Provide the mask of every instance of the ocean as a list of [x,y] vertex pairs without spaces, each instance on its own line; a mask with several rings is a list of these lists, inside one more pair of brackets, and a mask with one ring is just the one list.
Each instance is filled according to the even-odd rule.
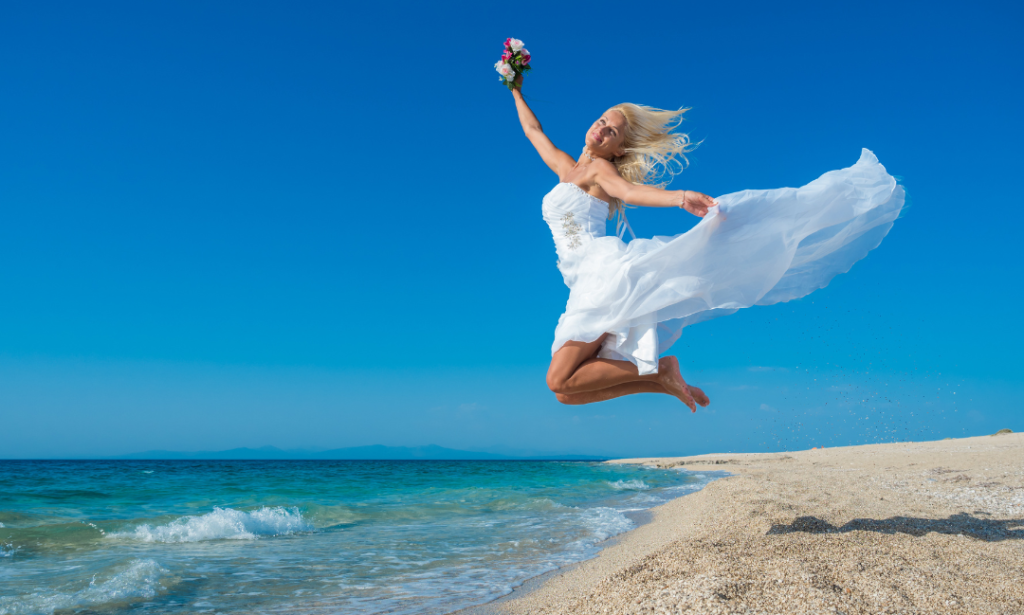
[[0,615],[75,613],[166,613],[441,614],[496,599],[533,576],[595,556],[606,539],[635,527],[636,513],[701,488],[712,475],[590,462],[513,461],[0,461]]

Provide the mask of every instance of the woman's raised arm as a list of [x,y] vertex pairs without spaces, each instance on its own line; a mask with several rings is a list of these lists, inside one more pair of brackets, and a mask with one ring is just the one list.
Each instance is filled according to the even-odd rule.
[[526,135],[544,161],[561,180],[575,165],[576,161],[566,153],[558,149],[544,133],[540,123],[523,98],[521,91],[522,76],[519,76],[516,82],[519,87],[512,91],[521,124]]

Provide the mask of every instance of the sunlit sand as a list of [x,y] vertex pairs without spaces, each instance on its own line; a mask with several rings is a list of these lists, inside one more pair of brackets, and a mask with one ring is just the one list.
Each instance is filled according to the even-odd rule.
[[859,613],[1023,613],[1024,604],[1024,433],[918,443],[895,443],[783,453],[706,455],[697,457],[617,460],[609,463],[639,463],[696,470],[724,470],[734,474],[656,509],[652,522],[624,536],[594,559],[547,578],[538,588],[487,608],[498,613]]

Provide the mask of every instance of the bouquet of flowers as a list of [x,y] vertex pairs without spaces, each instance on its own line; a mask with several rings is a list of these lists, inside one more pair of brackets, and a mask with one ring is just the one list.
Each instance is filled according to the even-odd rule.
[[530,53],[524,46],[523,41],[509,37],[505,42],[502,57],[495,65],[495,69],[501,75],[500,79],[511,91],[516,88],[514,82],[518,75],[528,73],[531,69],[529,64],[531,59]]

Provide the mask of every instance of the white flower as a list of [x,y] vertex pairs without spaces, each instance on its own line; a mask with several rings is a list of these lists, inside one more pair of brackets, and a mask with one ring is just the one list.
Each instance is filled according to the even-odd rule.
[[507,81],[513,81],[515,78],[515,72],[511,66],[507,63],[503,61],[499,61],[495,66],[497,71]]
[[523,40],[515,39],[511,39],[509,44],[513,52],[517,52],[521,50],[524,46]]

